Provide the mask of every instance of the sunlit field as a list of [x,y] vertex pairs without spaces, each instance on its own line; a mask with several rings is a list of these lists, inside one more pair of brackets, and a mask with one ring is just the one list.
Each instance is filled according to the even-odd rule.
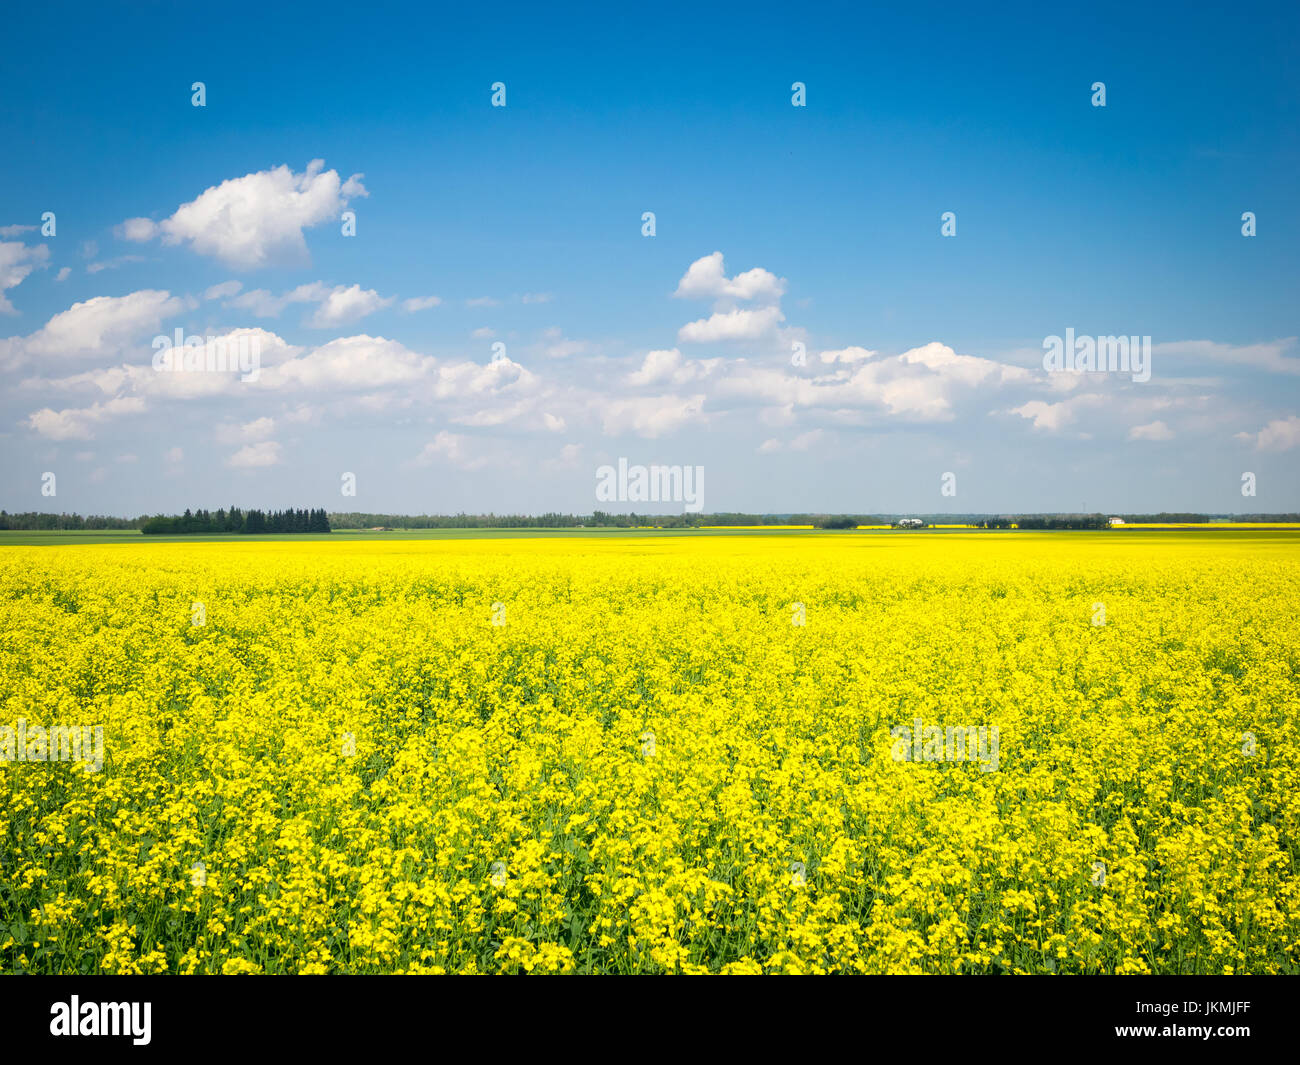
[[[0,944],[4,972],[206,973],[449,972],[1290,973],[1300,967],[1297,823],[1300,818],[1300,539],[1293,533],[782,533],[168,543],[4,547],[0,556]],[[73,758],[40,726],[103,730]]]

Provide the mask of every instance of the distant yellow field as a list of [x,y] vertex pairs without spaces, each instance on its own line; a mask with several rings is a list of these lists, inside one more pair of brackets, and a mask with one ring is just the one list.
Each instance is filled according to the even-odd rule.
[[1300,523],[1268,522],[1251,523],[1247,522],[1209,522],[1207,523],[1126,523],[1122,526],[1116,526],[1117,529],[1168,528],[1207,529],[1219,529],[1223,530],[1238,529],[1246,530],[1295,529],[1300,528]]
[[[0,964],[6,972],[433,972],[1294,973],[1300,961],[1300,735],[1300,552],[1290,536],[954,533],[940,537],[814,534],[149,544],[8,548],[0,552],[0,892]],[[89,728],[78,751],[63,732],[54,751],[44,727]]]

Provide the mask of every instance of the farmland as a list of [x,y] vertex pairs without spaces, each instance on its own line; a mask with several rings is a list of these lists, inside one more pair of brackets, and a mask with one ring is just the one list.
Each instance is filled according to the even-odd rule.
[[[1296,875],[1300,801],[1300,538],[1282,531],[1096,533],[512,532],[508,535],[333,534],[316,538],[153,541],[107,532],[100,541],[33,534],[0,550],[0,962],[4,972],[443,972],[1292,973],[1300,966],[1300,895]],[[53,727],[102,728],[103,765],[58,757],[35,737]],[[952,730],[972,736],[968,757],[955,757]]]

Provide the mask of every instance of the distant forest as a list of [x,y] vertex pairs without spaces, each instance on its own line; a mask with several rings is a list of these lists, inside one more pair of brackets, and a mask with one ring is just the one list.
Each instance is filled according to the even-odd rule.
[[192,511],[188,509],[180,516],[155,516],[145,520],[140,530],[144,535],[209,534],[239,533],[248,534],[305,533],[329,533],[331,529],[327,514],[323,508],[310,510],[292,509],[264,512],[255,508],[242,513],[238,507],[212,512],[205,510]]
[[324,533],[340,529],[418,529],[636,527],[688,528],[706,526],[810,525],[821,529],[850,529],[858,525],[894,524],[900,517],[919,517],[928,524],[970,524],[985,528],[1009,528],[1013,523],[1023,529],[1088,529],[1108,527],[1108,517],[1120,517],[1128,524],[1203,523],[1218,520],[1245,522],[1300,522],[1300,513],[1217,515],[1190,513],[1124,514],[1027,514],[1013,515],[965,514],[766,514],[723,513],[709,514],[613,514],[597,511],[590,515],[551,513],[539,515],[404,515],[349,512],[327,514],[324,508],[311,510],[245,511],[232,507],[228,509],[187,511],[180,515],[144,515],[137,518],[28,512],[13,514],[0,510],[0,530],[25,531],[56,531],[139,530],[145,534]]

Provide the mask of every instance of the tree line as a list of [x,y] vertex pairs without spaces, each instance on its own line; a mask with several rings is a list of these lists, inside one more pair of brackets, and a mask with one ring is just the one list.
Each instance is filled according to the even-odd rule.
[[228,510],[222,508],[212,513],[203,508],[197,511],[186,510],[183,515],[170,516],[158,515],[144,521],[140,529],[144,535],[211,534],[251,534],[328,533],[331,529],[327,513],[324,508],[308,510],[292,509],[265,512],[259,509],[241,510],[233,506]]
[[[203,509],[180,514],[131,517],[0,511],[0,530],[20,531],[139,530],[148,534],[328,532],[339,529],[420,529],[634,527],[695,528],[702,526],[767,525],[808,525],[824,529],[850,529],[858,525],[895,524],[902,514],[750,514],[737,512],[668,514],[615,514],[597,511],[588,516],[550,512],[538,515],[403,515],[354,512],[328,513],[324,510],[246,511],[233,507],[212,512]],[[1207,523],[1215,519],[1239,522],[1300,522],[1300,513],[1218,515],[1164,512],[1156,514],[939,514],[917,515],[928,524],[969,524],[984,528],[1059,529],[1107,528],[1111,516],[1121,517],[1127,524]]]
[[821,528],[851,528],[857,524],[880,524],[887,519],[867,515],[753,514],[729,512],[710,514],[691,513],[679,514],[618,514],[597,511],[589,515],[566,514],[551,512],[539,515],[473,515],[461,513],[454,515],[404,515],[354,512],[329,514],[329,518],[333,529],[374,529],[557,528],[633,528],[651,525],[666,528],[689,528],[710,525],[811,525]]

